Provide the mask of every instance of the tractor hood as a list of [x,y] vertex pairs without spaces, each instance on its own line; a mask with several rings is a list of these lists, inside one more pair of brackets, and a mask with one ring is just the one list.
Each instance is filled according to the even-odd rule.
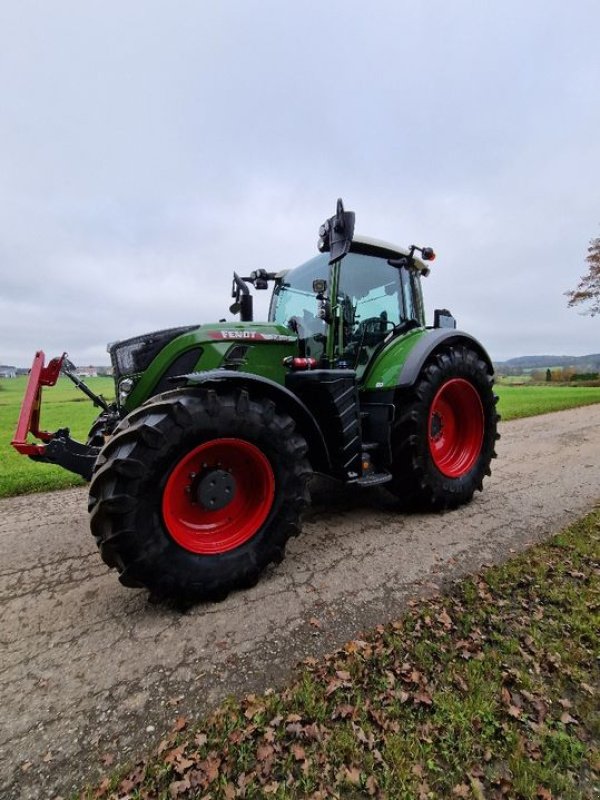
[[119,403],[127,410],[131,410],[152,396],[173,388],[172,378],[192,372],[218,369],[239,370],[261,375],[282,384],[285,380],[284,358],[298,354],[298,338],[289,328],[275,323],[263,322],[228,322],[168,329],[147,334],[111,344],[108,349],[113,366]]

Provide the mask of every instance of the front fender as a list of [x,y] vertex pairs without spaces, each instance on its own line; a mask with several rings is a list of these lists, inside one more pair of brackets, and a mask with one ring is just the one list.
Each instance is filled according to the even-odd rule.
[[180,386],[199,386],[205,388],[245,389],[254,397],[260,397],[272,400],[278,408],[289,414],[295,421],[299,432],[307,441],[309,448],[309,460],[316,471],[327,473],[331,472],[331,459],[325,438],[315,417],[302,401],[285,387],[269,379],[249,373],[218,369],[191,373],[171,378],[171,382]]

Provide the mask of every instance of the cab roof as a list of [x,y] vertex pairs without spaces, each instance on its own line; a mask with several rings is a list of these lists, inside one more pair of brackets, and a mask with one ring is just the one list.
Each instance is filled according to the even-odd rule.
[[[358,235],[354,235],[350,249],[350,252],[386,258],[396,258],[409,255],[409,250],[391,243],[370,237]],[[429,274],[430,268],[421,260],[414,256],[413,257],[414,268],[425,275]]]

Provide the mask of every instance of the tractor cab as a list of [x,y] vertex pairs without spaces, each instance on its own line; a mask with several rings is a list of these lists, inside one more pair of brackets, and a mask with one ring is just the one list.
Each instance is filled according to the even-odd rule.
[[353,369],[361,377],[377,349],[395,334],[425,325],[420,275],[427,272],[427,267],[415,258],[411,265],[394,266],[390,263],[408,257],[409,251],[372,239],[354,237],[349,251],[338,268],[337,291],[334,298],[328,288],[331,284],[329,256],[322,253],[285,274],[276,282],[269,311],[269,321],[285,326],[298,335],[300,356],[315,359],[318,364]]

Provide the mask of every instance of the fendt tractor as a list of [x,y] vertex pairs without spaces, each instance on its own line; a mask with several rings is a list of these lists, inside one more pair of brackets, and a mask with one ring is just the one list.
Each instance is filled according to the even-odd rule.
[[[469,334],[457,330],[454,318],[446,309],[435,310],[433,327],[426,326],[421,284],[435,255],[431,248],[412,246],[407,249],[354,235],[355,215],[338,200],[336,213],[321,226],[317,256],[292,270],[275,272],[258,269],[245,278],[234,272],[231,313],[240,320],[162,330],[109,345],[116,390],[115,403],[94,394],[77,376],[66,355],[46,363],[42,350],[35,355],[13,445],[18,451],[37,461],[57,464],[90,480],[89,505],[91,529],[106,565],[117,570],[125,587],[146,587],[153,597],[188,603],[205,599],[222,599],[232,589],[254,585],[267,565],[282,561],[288,538],[299,533],[301,515],[309,500],[308,483],[313,472],[323,473],[359,489],[382,486],[400,501],[399,507],[438,510],[451,509],[469,501],[489,473],[498,434],[492,363],[484,347]],[[54,385],[63,372],[102,409],[85,444],[72,440],[67,427],[51,433],[39,429],[42,387]],[[264,290],[273,283],[268,322],[254,322],[251,289]],[[41,441],[29,443],[29,432]]]

